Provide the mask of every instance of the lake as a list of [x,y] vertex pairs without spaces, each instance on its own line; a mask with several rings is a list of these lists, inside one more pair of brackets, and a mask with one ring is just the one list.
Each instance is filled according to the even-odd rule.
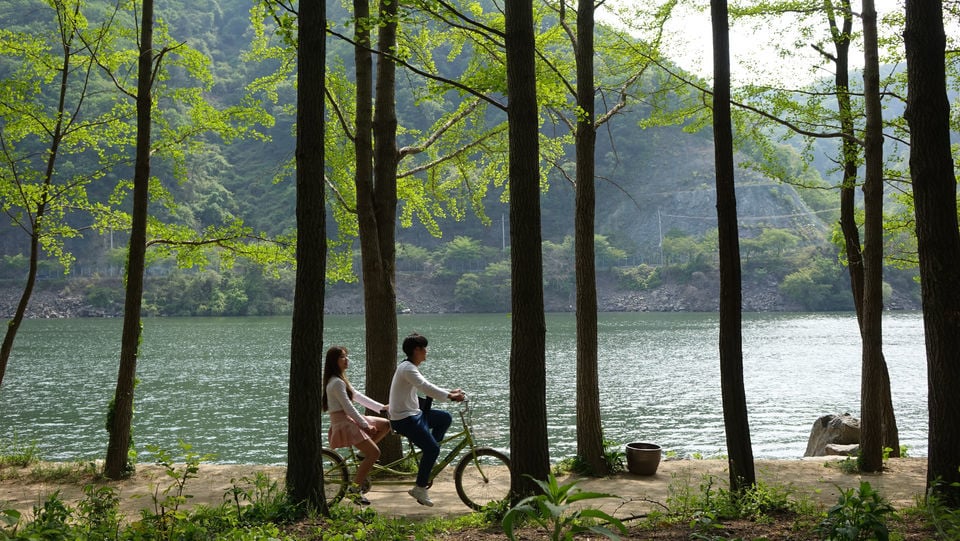
[[[179,453],[179,440],[192,444],[194,452],[215,454],[214,462],[262,464],[285,463],[290,317],[240,318],[145,318],[135,402],[134,441],[143,461],[149,461],[148,443]],[[719,382],[718,315],[711,313],[604,313],[599,316],[599,370],[604,434],[611,442],[652,441],[678,456],[713,456],[726,453]],[[104,457],[106,447],[105,414],[115,389],[122,321],[118,319],[25,320],[17,338],[0,394],[0,445],[35,443],[43,460],[86,460]],[[744,373],[752,442],[755,458],[796,458],[802,456],[813,422],[823,414],[848,412],[859,418],[860,344],[854,313],[747,313],[743,322]],[[508,448],[508,389],[510,315],[408,315],[399,316],[400,337],[416,330],[430,339],[430,354],[421,368],[427,378],[443,387],[462,387],[472,398],[475,429],[483,444]],[[927,456],[926,364],[921,313],[897,312],[884,314],[884,347],[901,441],[912,456]],[[551,460],[575,455],[575,323],[573,314],[547,315],[547,392]],[[345,345],[350,349],[352,382],[362,390],[365,365],[362,316],[325,316],[324,345]]]

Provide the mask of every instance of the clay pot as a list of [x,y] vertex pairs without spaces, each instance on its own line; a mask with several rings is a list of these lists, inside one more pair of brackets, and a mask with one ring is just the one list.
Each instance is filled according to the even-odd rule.
[[661,459],[662,450],[661,446],[651,443],[634,442],[626,444],[627,470],[638,475],[654,475],[656,472]]

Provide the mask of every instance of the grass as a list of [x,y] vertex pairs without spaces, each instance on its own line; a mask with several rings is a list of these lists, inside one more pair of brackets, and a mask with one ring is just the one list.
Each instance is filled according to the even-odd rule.
[[26,467],[40,460],[38,453],[37,445],[35,441],[25,442],[21,440],[15,434],[9,442],[4,441],[0,441],[0,468],[16,467],[21,468]]

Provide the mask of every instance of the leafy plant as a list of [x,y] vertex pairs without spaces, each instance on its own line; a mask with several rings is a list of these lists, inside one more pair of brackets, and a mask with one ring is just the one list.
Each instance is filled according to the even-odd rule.
[[29,539],[55,539],[66,538],[66,534],[69,530],[68,522],[72,514],[71,509],[64,503],[58,490],[48,496],[41,506],[33,506],[34,520],[23,527],[22,537]]
[[848,474],[854,474],[859,473],[860,470],[858,460],[848,457],[840,461],[831,461],[826,463],[825,466],[830,467],[837,467],[842,472]]
[[616,496],[604,493],[586,492],[576,489],[576,482],[560,485],[554,475],[550,474],[547,481],[533,479],[541,489],[542,493],[525,498],[507,512],[502,521],[502,526],[508,538],[514,540],[514,523],[521,517],[527,517],[548,530],[553,541],[573,539],[576,534],[586,532],[602,535],[610,539],[620,539],[615,532],[600,524],[591,524],[586,521],[598,519],[614,526],[622,533],[627,533],[626,528],[620,520],[598,509],[573,505],[579,502],[590,499],[611,498]]
[[[960,509],[949,507],[938,495],[937,488],[943,484],[942,479],[937,479],[928,491],[923,507],[923,509],[926,513],[930,522],[936,530],[942,539],[960,539]],[[955,487],[960,487],[960,483],[951,483],[950,486]]]
[[[626,456],[622,445],[609,440],[604,440],[604,459],[609,473],[614,474],[625,470],[625,460]],[[553,475],[559,475],[566,472],[572,472],[581,475],[596,475],[590,465],[579,455],[575,455],[564,459],[557,463],[552,469]]]
[[277,481],[272,479],[262,471],[257,471],[253,478],[247,477],[240,478],[242,482],[253,486],[249,490],[238,485],[236,479],[231,479],[231,488],[226,491],[224,497],[230,499],[236,511],[237,516],[250,523],[267,522],[290,522],[297,516],[296,507],[289,500],[285,491],[280,488]]
[[81,520],[82,529],[86,530],[90,538],[98,539],[105,539],[116,538],[122,521],[122,515],[120,511],[120,500],[117,492],[113,487],[104,486],[86,485],[83,490],[85,496],[77,505],[77,515]]
[[[2,509],[0,512],[0,526],[7,527],[13,527],[13,531],[10,533],[15,533],[16,527],[20,522],[22,515],[20,512],[14,509]],[[0,532],[2,532],[2,528],[0,528]]]
[[184,492],[187,480],[197,477],[200,462],[211,459],[213,455],[200,455],[192,451],[192,445],[181,440],[179,444],[184,454],[184,462],[182,468],[176,465],[170,452],[155,445],[148,445],[147,449],[156,456],[156,463],[162,465],[168,478],[174,479],[172,483],[161,489],[159,484],[155,485],[152,497],[155,510],[155,518],[163,531],[172,518],[183,518],[178,512],[181,505],[187,502],[192,496]]
[[858,489],[840,489],[841,494],[838,503],[829,509],[827,516],[818,527],[818,532],[828,540],[838,540],[851,541],[873,539],[880,541],[887,541],[889,537],[889,532],[886,521],[888,515],[895,515],[895,510],[879,493],[874,490],[868,482],[863,481]]

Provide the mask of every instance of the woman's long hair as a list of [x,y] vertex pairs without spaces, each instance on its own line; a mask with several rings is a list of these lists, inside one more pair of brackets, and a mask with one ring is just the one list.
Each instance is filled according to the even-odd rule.
[[322,407],[322,411],[327,411],[329,407],[326,389],[327,385],[331,378],[337,377],[345,381],[348,398],[353,399],[353,390],[351,385],[345,374],[341,370],[339,366],[339,358],[348,354],[346,347],[339,346],[332,346],[326,351],[323,372]]

